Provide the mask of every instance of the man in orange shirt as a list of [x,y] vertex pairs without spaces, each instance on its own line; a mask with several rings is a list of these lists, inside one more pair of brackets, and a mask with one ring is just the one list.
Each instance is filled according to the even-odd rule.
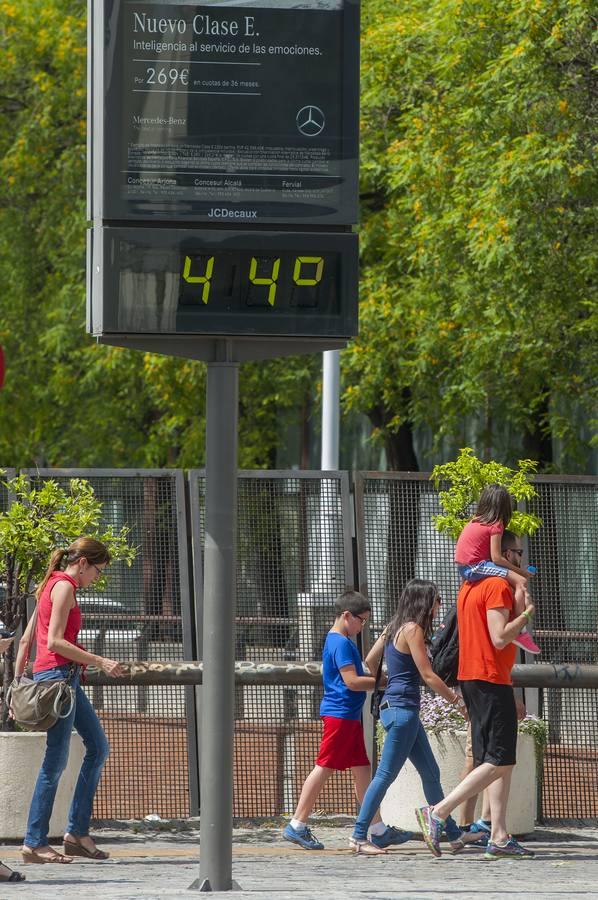
[[[433,807],[427,806],[415,811],[427,846],[436,857],[441,855],[439,844],[445,819],[458,805],[487,788],[491,812],[492,830],[485,857],[490,859],[509,858],[532,858],[534,854],[520,845],[506,830],[506,812],[512,773],[516,760],[517,714],[510,674],[515,660],[516,647],[512,642],[528,623],[534,612],[534,605],[529,601],[523,613],[513,618],[514,593],[505,578],[490,577],[475,583],[463,582],[458,596],[457,609],[459,636],[459,664],[458,677],[471,724],[473,753],[475,768],[446,798]],[[506,531],[502,539],[516,552],[521,552],[521,543],[515,535]]]

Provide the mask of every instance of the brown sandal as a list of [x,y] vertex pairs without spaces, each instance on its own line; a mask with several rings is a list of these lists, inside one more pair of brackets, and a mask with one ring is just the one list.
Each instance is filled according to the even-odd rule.
[[24,848],[21,851],[22,858],[25,865],[34,864],[68,864],[72,862],[72,858],[68,856],[55,851],[50,855],[44,855],[37,853],[36,849]]
[[75,843],[71,841],[64,841],[64,848],[65,854],[74,857],[82,857],[98,861],[109,859],[109,853],[101,850],[96,847],[94,851],[90,850],[79,843]]
[[386,849],[379,848],[367,840],[359,840],[352,837],[349,840],[349,844],[354,853],[362,855],[372,856],[379,855],[386,855],[387,853]]

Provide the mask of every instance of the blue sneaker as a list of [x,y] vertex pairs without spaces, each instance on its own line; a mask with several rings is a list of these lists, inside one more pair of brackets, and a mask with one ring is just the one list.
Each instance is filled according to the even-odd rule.
[[484,819],[480,818],[469,826],[469,832],[479,834],[479,838],[472,846],[486,847],[488,844],[491,832],[491,827]]
[[503,846],[490,841],[483,858],[492,860],[503,859],[533,859],[535,856],[534,852],[525,848],[513,837],[511,835],[508,840]]
[[426,844],[431,853],[436,857],[441,857],[440,842],[441,836],[445,825],[445,821],[435,816],[429,806],[425,806],[415,810],[416,817]]
[[307,826],[302,829],[295,829],[289,824],[283,829],[283,838],[302,847],[307,850],[320,850],[324,849],[324,845],[317,840],[315,836]]
[[381,834],[371,834],[370,838],[370,842],[379,848],[383,849],[393,845],[399,845],[411,840],[414,836],[412,832],[391,826],[387,826],[385,831]]

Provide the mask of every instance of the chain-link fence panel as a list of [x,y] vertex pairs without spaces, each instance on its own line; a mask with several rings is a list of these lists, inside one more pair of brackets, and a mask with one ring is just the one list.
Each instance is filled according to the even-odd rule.
[[[118,529],[125,525],[129,530],[129,542],[138,550],[132,567],[118,561],[110,565],[104,588],[79,592],[78,599],[84,618],[79,641],[93,653],[120,661],[141,660],[159,661],[193,659],[193,651],[183,473],[172,470],[40,470],[27,473],[34,482],[51,478],[65,488],[73,476],[87,479],[101,503],[103,523]],[[152,812],[165,818],[184,817],[197,812],[197,767],[195,761],[195,717],[192,688],[165,686],[110,687],[96,686],[88,691],[112,747],[94,804],[94,818],[141,818]]]
[[[11,479],[15,474],[15,470],[0,467],[0,513],[6,512],[8,510],[11,499],[5,482]],[[5,584],[0,581],[0,603],[4,600],[6,596],[5,592],[6,588]]]
[[[333,602],[346,586],[353,586],[353,571],[348,477],[346,473],[274,472],[239,472],[238,509],[236,659],[260,661],[281,660],[321,660],[323,643],[334,618]],[[321,732],[319,713],[321,688],[277,686],[237,687],[235,718],[234,816],[268,816],[293,811],[304,779],[315,763]],[[202,606],[205,491],[204,472],[192,471],[189,476],[194,557],[194,579],[198,607]],[[354,812],[354,798],[349,773],[344,773],[332,780],[318,799],[318,808],[328,812]],[[259,776],[248,760],[259,760]]]
[[399,596],[409,580],[415,577],[431,579],[438,585],[442,599],[441,616],[455,603],[461,580],[453,561],[454,541],[436,531],[432,518],[441,512],[437,493],[427,475],[404,473],[356,473],[354,483],[359,581],[372,603],[371,627],[372,639],[376,638],[395,612]]
[[[543,525],[529,541],[529,557],[539,571],[529,586],[536,601],[536,638],[542,650],[539,661],[598,665],[598,479],[590,477],[564,477],[537,477],[536,485],[539,496],[530,505],[530,510],[542,517]],[[542,805],[543,816],[550,818],[596,818],[598,814],[598,795],[595,789],[598,778],[598,690],[544,690],[542,711],[549,727],[549,744],[545,760]]]

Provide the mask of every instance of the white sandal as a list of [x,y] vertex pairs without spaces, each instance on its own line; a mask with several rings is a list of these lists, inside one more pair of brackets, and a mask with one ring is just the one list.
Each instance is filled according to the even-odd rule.
[[352,837],[349,840],[349,844],[354,853],[362,855],[367,855],[371,856],[378,855],[386,855],[387,853],[386,849],[379,848],[367,840],[359,840]]

